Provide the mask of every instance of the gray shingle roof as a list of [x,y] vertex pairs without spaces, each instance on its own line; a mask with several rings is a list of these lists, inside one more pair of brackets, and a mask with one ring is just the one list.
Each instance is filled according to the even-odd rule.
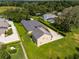
[[0,31],[0,35],[4,33],[5,33],[5,29],[1,28]]
[[43,16],[45,20],[53,18],[51,19],[53,19],[58,16],[55,15],[50,13],[46,13],[48,14],[44,14]]
[[5,32],[9,25],[7,21],[5,19],[1,18],[0,19],[0,35],[4,33],[5,33]]
[[22,20],[21,22],[28,31],[32,31],[32,33],[35,38],[36,39],[37,39],[43,35],[44,34],[49,34],[47,35],[51,34],[46,30],[44,25],[37,21],[33,20],[25,21],[27,20]]
[[8,27],[10,25],[8,23],[5,19],[1,18],[0,19],[0,27]]

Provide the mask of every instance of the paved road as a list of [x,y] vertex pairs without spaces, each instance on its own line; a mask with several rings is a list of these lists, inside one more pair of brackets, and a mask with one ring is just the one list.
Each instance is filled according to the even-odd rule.
[[20,44],[22,48],[25,58],[25,59],[29,59],[28,58],[23,45],[21,41]]

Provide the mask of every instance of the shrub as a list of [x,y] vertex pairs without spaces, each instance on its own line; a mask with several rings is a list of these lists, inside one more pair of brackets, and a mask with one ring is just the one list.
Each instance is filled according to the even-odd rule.
[[11,25],[8,26],[11,27]]
[[[11,54],[15,54],[17,51],[17,49],[13,47],[12,46],[9,50],[8,48],[8,52]],[[13,49],[12,50],[12,48],[13,48]]]
[[0,59],[11,59],[11,58],[10,54],[6,51],[5,50],[1,50],[0,53]]
[[79,53],[79,47],[76,47],[76,49]]
[[11,27],[9,30],[5,32],[5,36],[8,36],[12,34],[13,32]]

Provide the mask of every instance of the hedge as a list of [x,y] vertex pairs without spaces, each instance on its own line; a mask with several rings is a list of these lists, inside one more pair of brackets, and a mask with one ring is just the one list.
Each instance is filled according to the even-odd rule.
[[60,31],[53,26],[49,25],[51,24],[47,22],[46,24],[46,21],[39,19],[39,21],[50,28],[64,36],[66,36],[66,33]]

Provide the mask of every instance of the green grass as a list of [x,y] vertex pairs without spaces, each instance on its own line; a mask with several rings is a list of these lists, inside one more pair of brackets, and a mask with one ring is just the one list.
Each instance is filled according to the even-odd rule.
[[0,8],[0,13],[4,13],[6,11],[10,9],[16,9],[18,7],[10,6],[3,6],[1,7]]
[[17,51],[15,54],[9,54],[11,55],[11,59],[25,59],[24,54],[21,47],[19,43],[11,43],[13,44],[8,44],[7,46],[7,50],[6,48],[7,52],[10,48],[11,47],[15,47]]
[[[78,45],[74,40],[74,35],[73,34],[75,33],[68,33],[67,36],[66,36],[62,39],[56,41],[43,45],[39,47],[37,47],[35,43],[33,43],[32,39],[27,35],[27,31],[25,29],[22,25],[23,24],[17,23],[15,23],[15,25],[17,28],[23,43],[25,49],[29,59],[56,59],[58,56],[60,59],[64,59],[64,57],[71,56],[73,56],[74,53],[78,53],[77,52],[75,48],[76,47],[78,47]],[[79,31],[78,30],[78,32],[79,32]]]

